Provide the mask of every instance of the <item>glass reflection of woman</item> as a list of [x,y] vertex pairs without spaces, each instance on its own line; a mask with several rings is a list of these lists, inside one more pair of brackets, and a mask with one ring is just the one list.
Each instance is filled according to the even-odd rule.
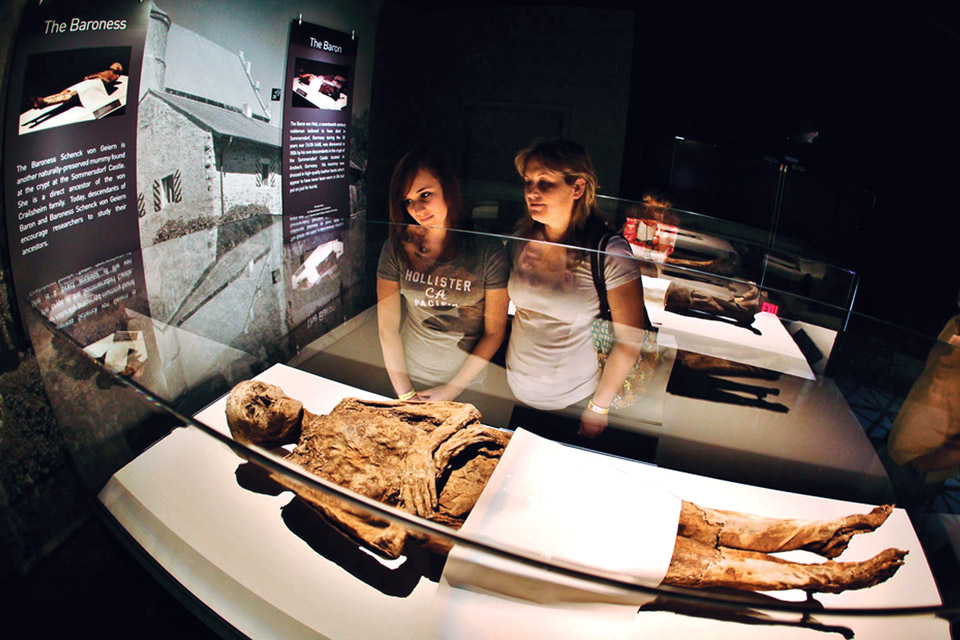
[[379,338],[389,378],[399,399],[453,400],[470,384],[482,381],[486,364],[496,352],[505,334],[508,300],[506,287],[509,267],[505,246],[499,240],[463,232],[470,225],[456,177],[442,157],[430,150],[422,149],[405,154],[395,169],[390,186],[390,236],[381,253],[377,277]]
[[[957,475],[960,470],[960,315],[955,315],[945,325],[927,358],[924,369],[908,393],[893,423],[884,452],[880,456],[897,491],[898,502],[910,509],[923,505],[929,505],[946,480]],[[960,292],[956,302],[960,308]]]
[[611,239],[604,262],[604,279],[617,340],[600,377],[590,327],[599,310],[599,301],[592,275],[588,251],[607,229],[596,203],[597,177],[587,151],[579,144],[562,138],[535,142],[515,155],[515,165],[524,182],[527,213],[515,235],[527,241],[514,243],[512,251],[515,267],[509,282],[509,294],[516,308],[507,355],[507,378],[515,397],[533,408],[552,411],[585,404],[580,416],[579,434],[592,438],[606,429],[610,405],[640,353],[643,324],[643,292],[639,269],[627,242],[620,236]]

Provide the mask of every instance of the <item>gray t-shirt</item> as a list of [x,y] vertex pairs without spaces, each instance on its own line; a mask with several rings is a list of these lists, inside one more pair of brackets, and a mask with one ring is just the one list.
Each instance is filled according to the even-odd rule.
[[[484,332],[484,297],[486,289],[502,289],[507,286],[509,263],[504,245],[498,239],[482,236],[469,236],[462,239],[461,249],[453,259],[419,268],[398,256],[393,242],[388,240],[381,251],[377,276],[385,280],[399,282],[406,315],[401,328],[401,334],[408,373],[417,384],[445,384],[458,372]],[[482,373],[474,382],[482,380]]]
[[[599,300],[592,277],[589,253],[583,252],[583,259],[571,266],[567,260],[569,248],[541,241],[516,239],[511,246],[513,265],[508,288],[511,300],[516,307],[507,354],[507,380],[515,396],[530,407],[546,410],[561,409],[582,400],[594,392],[599,380],[596,352],[591,335],[591,323],[599,314]],[[608,292],[641,276],[639,266],[626,240],[618,235],[609,242],[604,263],[604,276]]]

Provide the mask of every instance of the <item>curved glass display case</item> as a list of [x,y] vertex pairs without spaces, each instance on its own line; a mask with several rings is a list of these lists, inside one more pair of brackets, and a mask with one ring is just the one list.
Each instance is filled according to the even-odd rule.
[[[56,301],[28,311],[28,323],[51,399],[81,473],[122,535],[229,628],[250,637],[639,637],[662,632],[681,637],[803,637],[824,632],[849,637],[950,637],[949,619],[957,612],[957,455],[952,445],[957,347],[898,329],[851,311],[857,275],[803,254],[773,255],[745,231],[704,216],[609,198],[602,203],[611,223],[629,239],[606,252],[603,268],[641,271],[647,321],[644,333],[614,325],[617,340],[634,343],[643,363],[599,437],[578,435],[587,398],[551,397],[571,375],[596,382],[597,364],[543,359],[532,369],[505,345],[523,345],[527,309],[511,307],[512,336],[456,399],[472,406],[394,400],[403,393],[383,356],[400,322],[433,323],[435,343],[402,332],[410,377],[421,396],[429,395],[427,368],[463,367],[462,324],[472,322],[469,277],[434,269],[429,243],[406,234],[394,245],[387,225],[351,218],[337,237],[317,246],[282,245],[282,218],[257,214],[154,244],[143,251],[147,281],[174,272],[181,290],[151,288],[150,315],[121,305],[58,326]],[[570,273],[592,262],[594,250],[511,238],[521,201],[469,194],[477,230],[458,239],[459,247],[502,253],[520,283],[562,309],[578,291]],[[401,302],[399,291],[382,291],[378,310],[374,273],[384,272],[383,246],[408,253],[421,297]],[[222,250],[213,269],[188,256],[200,237]],[[591,341],[591,320],[571,314],[572,339]],[[443,313],[422,314],[418,304]]]

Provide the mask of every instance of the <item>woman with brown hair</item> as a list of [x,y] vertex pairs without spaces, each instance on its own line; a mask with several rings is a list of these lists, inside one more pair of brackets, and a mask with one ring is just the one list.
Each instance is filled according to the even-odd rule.
[[504,245],[496,239],[469,233],[469,221],[457,179],[445,160],[432,150],[420,149],[407,153],[397,165],[392,177],[389,192],[390,236],[382,250],[377,273],[378,319],[379,336],[387,371],[398,399],[453,400],[470,384],[481,381],[485,367],[500,345],[505,334],[508,300],[506,288],[509,266]]
[[607,246],[602,275],[617,339],[600,376],[590,326],[600,312],[600,302],[592,274],[589,256],[607,230],[596,202],[598,179],[588,152],[578,143],[563,139],[537,140],[515,156],[515,167],[523,179],[527,213],[515,235],[524,240],[516,242],[511,251],[515,267],[509,282],[510,297],[516,307],[507,356],[507,379],[516,398],[536,409],[551,411],[581,407],[579,434],[593,438],[607,427],[609,407],[640,354],[643,334],[643,294],[639,268],[625,239],[616,235]]

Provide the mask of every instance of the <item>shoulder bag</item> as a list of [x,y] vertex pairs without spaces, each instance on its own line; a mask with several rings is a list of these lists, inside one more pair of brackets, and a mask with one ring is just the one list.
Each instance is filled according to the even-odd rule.
[[[605,252],[610,240],[619,234],[608,232],[601,236],[595,250],[591,254],[591,272],[600,303],[600,312],[591,325],[591,331],[598,358],[598,368],[601,376],[609,354],[615,341],[614,325],[608,302],[604,274]],[[611,408],[617,409],[629,406],[637,402],[646,393],[646,386],[653,374],[658,358],[657,332],[653,328],[644,305],[643,309],[644,331],[640,355],[611,404]]]

